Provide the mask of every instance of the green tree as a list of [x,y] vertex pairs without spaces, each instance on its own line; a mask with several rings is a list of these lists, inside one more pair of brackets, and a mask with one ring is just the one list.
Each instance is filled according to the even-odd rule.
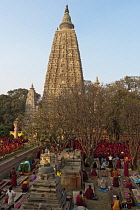
[[0,138],[7,137],[11,136],[10,135],[8,127],[4,126],[5,125],[0,125]]
[[[25,111],[25,105],[28,91],[29,90],[20,88],[18,89],[8,91],[7,95],[0,95],[0,99],[1,103],[0,104],[0,123],[3,125],[8,127],[10,129],[8,130],[13,130],[13,123],[16,118],[19,118],[20,126],[20,130],[22,127],[22,123]],[[37,93],[37,99],[41,98],[40,97],[39,93],[38,95]]]

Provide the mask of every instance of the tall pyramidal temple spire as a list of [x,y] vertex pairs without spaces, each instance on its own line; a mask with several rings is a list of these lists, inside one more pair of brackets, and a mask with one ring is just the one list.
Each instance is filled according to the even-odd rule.
[[60,29],[55,32],[54,38],[49,59],[48,65],[45,82],[44,86],[43,101],[47,101],[53,96],[57,97],[61,94],[64,89],[68,89],[68,90],[77,86],[83,87],[83,78],[82,67],[77,39],[73,24],[69,13],[68,5],[66,5],[66,7],[62,21],[59,26]]

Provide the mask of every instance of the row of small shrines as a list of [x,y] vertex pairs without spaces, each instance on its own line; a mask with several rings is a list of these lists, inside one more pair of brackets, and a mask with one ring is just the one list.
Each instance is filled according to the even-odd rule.
[[[72,199],[68,199],[68,197],[66,193],[65,188],[72,189],[81,188],[82,184],[81,167],[81,156],[80,153],[82,152],[77,150],[75,153],[68,154],[67,150],[64,150],[61,155],[57,155],[53,153],[47,153],[41,154],[40,159],[40,163],[36,165],[37,166],[33,169],[36,171],[37,176],[33,183],[32,184],[28,193],[29,195],[28,199],[25,200],[20,208],[21,209],[47,209],[62,210],[71,209],[74,207]],[[1,204],[1,209],[9,209],[9,205],[6,203]],[[12,174],[13,179],[13,181],[11,177],[11,183],[13,187],[17,184],[13,184],[13,183],[18,180],[15,180],[16,175]],[[28,176],[21,176],[21,181],[20,181],[24,187],[24,182],[27,177]],[[20,192],[16,193],[18,197],[23,194]],[[27,181],[26,185],[29,182]],[[61,174],[61,176],[57,176]],[[14,190],[16,191],[16,187]],[[61,173],[60,172],[61,169]]]

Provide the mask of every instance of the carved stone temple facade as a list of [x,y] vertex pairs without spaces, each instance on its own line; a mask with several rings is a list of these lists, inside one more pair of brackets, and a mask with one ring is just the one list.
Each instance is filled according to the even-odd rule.
[[49,59],[45,82],[44,87],[43,100],[47,100],[51,98],[52,96],[56,96],[56,97],[60,95],[64,89],[68,90],[77,86],[83,87],[83,78],[82,67],[77,39],[73,24],[70,16],[68,7],[66,4],[66,7],[62,22],[59,26],[60,29],[57,29],[55,33],[53,42]]
[[29,124],[30,122],[30,121],[34,115],[34,114],[37,110],[38,109],[36,95],[35,89],[34,88],[32,83],[30,90],[28,91],[25,107],[25,120],[24,118],[25,124]]
[[[73,23],[72,24],[71,18],[69,12],[68,5],[66,5],[66,7],[62,21],[59,27],[61,29],[57,29],[55,33],[48,64],[44,87],[44,91],[42,100],[43,104],[48,104],[53,97],[57,97],[65,90],[70,90],[73,88],[80,88],[81,91],[83,89],[84,83],[83,76],[82,67],[78,43]],[[35,91],[33,86],[31,86],[27,96],[26,107],[25,109],[26,119],[25,121],[29,123],[28,119],[29,119],[36,110],[36,106]]]

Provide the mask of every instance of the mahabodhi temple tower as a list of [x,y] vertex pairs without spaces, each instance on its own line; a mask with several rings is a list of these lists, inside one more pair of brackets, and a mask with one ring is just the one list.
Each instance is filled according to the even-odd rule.
[[62,22],[59,26],[60,29],[57,29],[55,33],[53,42],[49,59],[48,65],[45,82],[44,86],[43,101],[47,102],[52,96],[56,96],[56,97],[60,95],[64,89],[69,89],[73,88],[77,86],[83,87],[83,79],[82,66],[81,62],[80,55],[77,38],[76,35],[71,19],[69,12],[68,5],[66,5],[66,7]]

